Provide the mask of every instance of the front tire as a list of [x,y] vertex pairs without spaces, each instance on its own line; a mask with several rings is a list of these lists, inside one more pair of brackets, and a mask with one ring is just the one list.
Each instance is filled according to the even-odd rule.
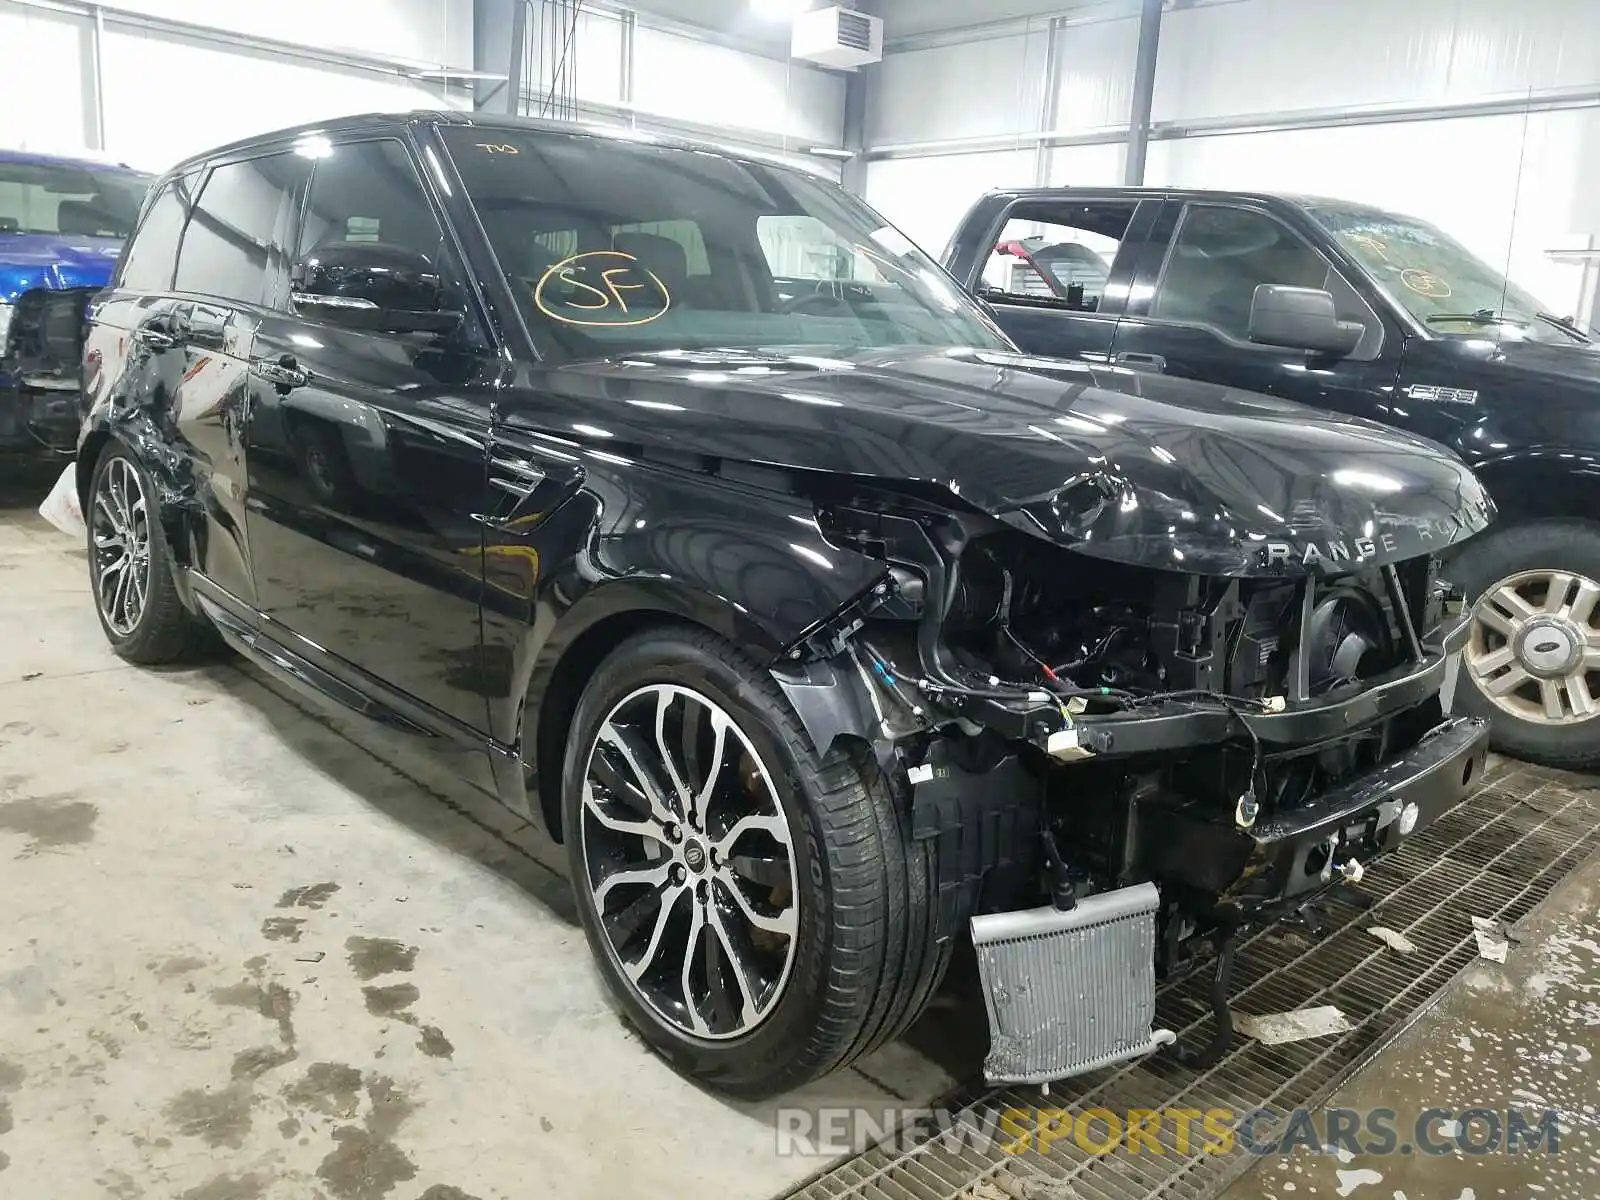
[[748,1099],[774,1095],[838,1068],[898,1033],[921,1010],[947,964],[949,939],[935,939],[930,852],[910,842],[903,814],[869,755],[837,751],[819,760],[771,676],[721,638],[695,628],[666,628],[639,634],[618,647],[596,671],[576,709],[563,768],[563,828],[579,915],[606,984],[630,1021],[678,1070],[713,1087]]
[[1600,526],[1579,520],[1550,520],[1503,528],[1469,543],[1444,571],[1472,603],[1472,627],[1463,658],[1465,681],[1457,693],[1466,711],[1492,720],[1494,748],[1537,764],[1568,769],[1600,768]]
[[189,660],[214,648],[217,638],[207,623],[187,613],[177,592],[171,553],[162,528],[158,495],[149,474],[125,447],[115,441],[107,445],[91,476],[86,524],[90,584],[101,626],[114,652],[126,661],[141,665],[160,665]]

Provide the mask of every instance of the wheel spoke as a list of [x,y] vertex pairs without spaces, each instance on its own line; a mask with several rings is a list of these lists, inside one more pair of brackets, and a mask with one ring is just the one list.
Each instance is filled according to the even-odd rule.
[[112,531],[116,534],[125,537],[127,532],[123,525],[120,514],[116,512],[107,496],[103,492],[95,497],[96,512],[104,514],[105,523],[111,526]]
[[633,981],[637,982],[658,959],[664,935],[678,902],[687,894],[687,888],[669,887],[660,893],[659,905],[649,939],[641,956],[633,962],[624,964],[624,970]]
[[1533,677],[1518,663],[1513,663],[1505,673],[1491,680],[1485,680],[1483,685],[1487,693],[1493,696],[1505,696],[1528,682]]
[[665,843],[665,833],[663,828],[652,820],[629,820],[616,816],[607,810],[595,795],[590,781],[586,779],[584,783],[583,800],[586,811],[603,827],[619,834],[647,839],[657,842]]
[[1563,717],[1565,712],[1562,700],[1562,691],[1559,681],[1551,679],[1540,680],[1540,687],[1542,706],[1544,715],[1547,719],[1558,721]]
[[1562,572],[1553,572],[1549,577],[1548,587],[1542,609],[1546,613],[1555,614],[1567,609],[1567,597],[1574,581],[1574,575]]
[[706,927],[705,915],[700,904],[691,902],[691,923],[684,954],[680,977],[685,1010],[692,1032],[702,1036],[710,1032],[703,1015],[699,1010],[692,988],[692,970]]
[[602,728],[600,739],[619,753],[633,776],[639,793],[645,800],[654,819],[663,825],[682,820],[681,815],[673,811],[661,782],[650,773],[644,764],[643,748],[633,732],[609,722]]
[[[725,926],[722,914],[714,903],[708,912],[711,935],[708,939],[708,976],[714,999],[720,1000],[724,1010],[730,1016],[737,1016],[741,1025],[747,1026],[754,1023],[758,1015],[758,1005],[746,969],[745,955]],[[731,998],[727,995],[725,971],[721,969],[724,964],[734,977],[739,1002],[737,1012],[732,1011]]]
[[1469,668],[1475,676],[1485,679],[1516,662],[1516,656],[1512,647],[1508,645],[1479,657],[1468,657]]
[[[672,791],[676,798],[678,810],[688,816],[692,813],[690,792],[674,761],[666,733],[666,717],[675,694],[664,689],[658,692],[654,728],[657,752],[668,775]],[[690,739],[694,725],[689,710],[692,704],[685,699],[683,719],[684,739]]]
[[719,711],[713,711],[710,720],[713,742],[703,785],[695,800],[695,811],[703,823],[709,810],[709,806],[720,778],[727,749],[727,735],[729,724],[726,716]]
[[731,849],[741,837],[748,833],[759,831],[766,832],[781,843],[786,843],[787,835],[787,826],[781,815],[752,815],[743,817],[736,821],[721,838],[713,843],[720,857],[726,858],[731,857]]
[[797,909],[793,902],[773,916],[757,911],[736,880],[725,876],[720,880],[725,890],[729,893],[744,920],[752,927],[766,933],[781,935],[793,939],[797,930]]
[[1564,678],[1560,683],[1566,695],[1568,705],[1574,717],[1585,718],[1593,716],[1600,712],[1600,704],[1589,690],[1586,671],[1580,670]]
[[1572,602],[1562,614],[1580,626],[1588,626],[1593,616],[1596,605],[1600,600],[1600,585],[1586,577],[1580,577],[1576,594]]
[[126,630],[130,623],[126,620],[125,607],[132,572],[124,568],[118,575],[113,598],[111,611],[109,615],[112,623],[120,629]]
[[595,890],[594,897],[597,908],[604,912],[606,902],[612,891],[619,887],[649,887],[657,890],[668,882],[672,865],[668,860],[656,865],[645,867],[629,867],[619,868],[609,873]]

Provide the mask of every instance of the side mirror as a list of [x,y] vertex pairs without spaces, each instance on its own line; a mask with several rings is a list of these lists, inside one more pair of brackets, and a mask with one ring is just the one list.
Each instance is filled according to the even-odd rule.
[[1338,319],[1333,295],[1326,290],[1265,284],[1254,289],[1248,336],[1252,342],[1265,345],[1342,355],[1353,353],[1364,333],[1364,326],[1357,322],[1343,322]]
[[292,301],[296,313],[347,328],[400,333],[412,332],[451,333],[463,323],[463,313],[447,303],[447,290],[441,274],[426,255],[411,249],[384,243],[339,242],[320,247],[295,264],[291,273]]

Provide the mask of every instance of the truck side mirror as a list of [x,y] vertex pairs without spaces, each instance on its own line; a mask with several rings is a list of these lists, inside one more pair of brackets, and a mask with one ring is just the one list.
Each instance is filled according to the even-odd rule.
[[1262,284],[1254,289],[1248,336],[1252,342],[1264,345],[1342,355],[1353,352],[1363,336],[1364,326],[1357,322],[1343,322],[1338,319],[1333,294],[1321,289]]

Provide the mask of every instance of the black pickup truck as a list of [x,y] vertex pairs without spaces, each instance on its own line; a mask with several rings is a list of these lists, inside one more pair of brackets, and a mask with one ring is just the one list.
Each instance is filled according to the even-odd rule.
[[[1449,577],[1476,605],[1464,664],[1476,687],[1461,691],[1467,708],[1493,718],[1499,747],[1535,761],[1570,767],[1600,766],[1600,372],[1595,332],[1559,316],[1434,226],[1407,216],[1353,203],[1297,196],[1170,189],[1058,188],[992,192],[973,207],[945,252],[948,269],[984,302],[1019,347],[1031,354],[1084,361],[1112,371],[1148,372],[1205,380],[1380,421],[1436,440],[1463,456],[1489,488],[1502,516],[1497,526],[1446,562]],[[1386,481],[1373,476],[1364,485],[1381,494]],[[1318,556],[1338,548],[1307,547]]]

